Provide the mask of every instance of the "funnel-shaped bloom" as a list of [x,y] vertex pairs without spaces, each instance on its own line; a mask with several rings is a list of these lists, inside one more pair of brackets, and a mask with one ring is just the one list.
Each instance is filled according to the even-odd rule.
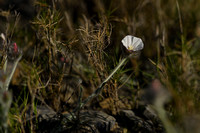
[[128,35],[122,39],[122,42],[125,47],[130,51],[138,51],[143,49],[144,45],[141,39],[137,37],[135,37],[131,35]]

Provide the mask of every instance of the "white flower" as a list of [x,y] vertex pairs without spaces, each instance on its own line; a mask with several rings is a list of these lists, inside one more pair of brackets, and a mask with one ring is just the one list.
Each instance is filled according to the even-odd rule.
[[135,37],[131,35],[128,35],[122,39],[122,42],[125,47],[130,51],[138,51],[143,49],[144,47],[144,45],[141,39],[137,37]]

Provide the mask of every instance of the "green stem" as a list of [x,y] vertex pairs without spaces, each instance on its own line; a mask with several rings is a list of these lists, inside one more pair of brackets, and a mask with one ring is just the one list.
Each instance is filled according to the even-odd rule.
[[6,90],[7,91],[11,80],[12,78],[18,63],[22,56],[22,55],[21,53],[14,63],[14,65],[12,69],[10,74],[9,75],[9,76],[6,80],[3,87],[5,91]]
[[162,96],[162,98],[157,98],[154,104],[155,108],[155,111],[156,109],[158,115],[160,119],[163,123],[164,126],[166,130],[166,133],[176,133],[176,131],[174,127],[167,117],[166,111],[165,111],[164,107],[163,103],[164,105],[164,100],[165,102],[167,97],[166,96]]
[[117,71],[128,59],[128,58],[132,56],[133,55],[129,55],[129,56],[125,58],[122,60],[121,61],[115,68],[111,73],[99,86],[90,96],[81,103],[79,105],[77,108],[75,108],[74,112],[78,111],[80,109],[84,106],[90,101],[94,98],[98,96],[102,90],[107,81],[111,79],[111,78]]

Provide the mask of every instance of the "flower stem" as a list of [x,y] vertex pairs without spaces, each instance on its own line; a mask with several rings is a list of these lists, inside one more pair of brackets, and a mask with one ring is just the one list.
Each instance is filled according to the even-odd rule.
[[117,71],[128,59],[128,58],[132,56],[133,55],[129,55],[129,56],[121,60],[121,61],[115,68],[111,73],[99,86],[90,96],[81,103],[79,105],[76,109],[75,107],[74,113],[83,107],[90,101],[94,98],[98,96],[102,90],[104,86],[108,81],[108,80],[112,79],[111,78]]
[[5,91],[6,90],[7,91],[11,80],[12,78],[18,63],[20,60],[22,56],[22,54],[20,54],[18,58],[17,58],[15,62],[14,60],[14,64],[10,74],[9,75],[6,80],[3,87]]

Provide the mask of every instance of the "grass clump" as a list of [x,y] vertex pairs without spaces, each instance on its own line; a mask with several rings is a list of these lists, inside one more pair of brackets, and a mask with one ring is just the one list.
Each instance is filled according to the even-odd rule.
[[[14,132],[36,132],[49,131],[44,127],[48,122],[53,125],[61,125],[51,132],[62,132],[66,131],[75,132],[95,132],[95,125],[89,126],[90,121],[84,121],[82,115],[85,110],[92,111],[103,112],[108,114],[116,119],[115,131],[139,132],[139,128],[133,129],[129,127],[125,127],[119,118],[124,109],[133,111],[137,120],[142,120],[148,125],[147,118],[140,109],[144,110],[148,107],[152,108],[167,132],[190,132],[190,128],[194,133],[199,130],[198,125],[189,123],[199,123],[199,87],[200,55],[198,51],[200,47],[200,16],[199,7],[200,3],[194,0],[188,1],[187,0],[152,1],[127,0],[93,1],[64,0],[56,1],[36,0],[23,3],[15,1],[12,2],[0,1],[0,33],[5,34],[5,39],[1,37],[0,46],[0,80],[1,85],[0,94],[0,111],[2,119],[0,119],[0,130],[3,132],[9,131]],[[120,42],[127,35],[133,35],[141,38],[145,45],[144,50],[136,54],[134,58],[129,58],[125,65],[118,70],[113,77],[109,77],[116,66],[129,54]],[[9,52],[15,49],[15,44],[21,50],[19,55],[23,55],[21,60],[14,60],[22,57]],[[9,82],[5,81],[5,69],[6,59],[9,72],[16,72],[7,75]],[[93,94],[98,87],[103,89],[102,91],[87,101],[87,98]],[[153,121],[151,126],[156,130],[158,125]],[[150,98],[147,103],[143,104],[144,99]],[[4,47],[6,43],[9,48]],[[109,76],[108,81],[104,82]],[[8,89],[4,89],[6,85]],[[143,91],[145,98],[143,98]]]

